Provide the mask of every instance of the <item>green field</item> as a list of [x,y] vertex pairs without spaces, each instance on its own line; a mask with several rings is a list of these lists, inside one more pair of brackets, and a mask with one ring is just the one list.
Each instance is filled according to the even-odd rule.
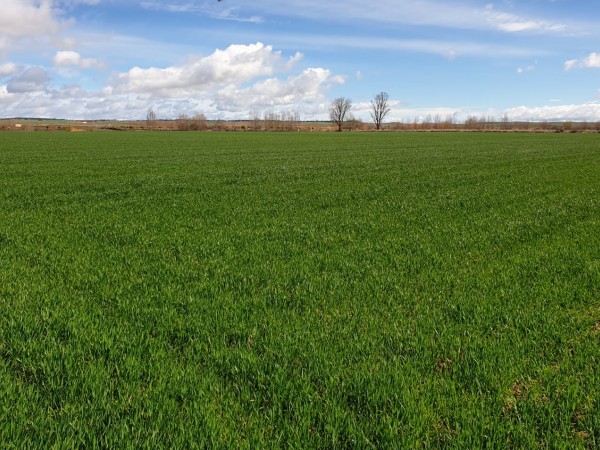
[[552,448],[598,448],[600,442],[600,136],[596,134],[369,133],[2,133],[0,137],[0,438],[1,448]]

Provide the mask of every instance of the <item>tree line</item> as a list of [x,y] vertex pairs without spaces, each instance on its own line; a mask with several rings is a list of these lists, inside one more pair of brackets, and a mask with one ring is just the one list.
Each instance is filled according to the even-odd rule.
[[[470,116],[460,123],[453,114],[442,118],[440,115],[420,117],[387,123],[385,129],[399,131],[406,130],[423,131],[427,130],[504,131],[550,131],[561,132],[600,131],[600,122],[553,122],[511,121],[506,113],[499,120],[491,116]],[[184,114],[179,115],[175,122],[177,130],[183,131],[218,130],[265,131],[298,131],[307,129],[307,124],[301,121],[299,112],[267,112],[263,114],[252,110],[248,125],[228,126],[226,120],[208,121],[204,114],[198,113],[191,117]],[[354,117],[351,112],[353,104],[350,98],[338,97],[330,101],[328,109],[329,119],[338,132],[345,130],[366,130],[370,127],[360,119]],[[388,92],[381,91],[370,101],[369,114],[376,130],[381,130],[391,110]],[[149,129],[159,128],[156,114],[151,107],[147,112],[146,125]],[[322,129],[320,125],[308,128]]]
[[[300,115],[296,112],[268,112],[263,115],[254,111],[249,114],[252,125],[252,130],[259,131],[296,131],[300,122]],[[329,117],[341,133],[345,123],[351,129],[362,125],[362,121],[353,117],[350,113],[352,102],[349,98],[339,97],[332,100],[329,106]],[[371,102],[370,115],[377,130],[381,129],[383,122],[391,110],[389,103],[389,95],[385,92],[379,92]],[[191,130],[208,130],[208,122],[204,114],[198,112],[193,118],[181,113],[176,120],[178,130],[182,131]],[[152,107],[147,110],[146,121],[148,128],[155,128],[158,121],[157,115]]]

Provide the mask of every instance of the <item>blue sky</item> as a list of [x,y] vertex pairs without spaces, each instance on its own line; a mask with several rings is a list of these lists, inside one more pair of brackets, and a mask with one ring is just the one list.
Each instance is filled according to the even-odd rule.
[[243,119],[273,111],[299,113],[302,119],[326,119],[329,100],[340,95],[353,99],[353,115],[368,120],[369,101],[380,91],[388,91],[393,109],[389,120],[411,120],[437,115],[462,120],[469,116],[508,116],[514,120],[577,120],[600,121],[600,10],[596,0],[502,0],[495,2],[475,0],[381,0],[377,2],[322,0],[256,1],[226,0],[4,0],[0,20],[0,117],[54,117],[78,119],[143,119],[151,106],[160,118],[175,118],[180,114],[204,113],[208,118]]

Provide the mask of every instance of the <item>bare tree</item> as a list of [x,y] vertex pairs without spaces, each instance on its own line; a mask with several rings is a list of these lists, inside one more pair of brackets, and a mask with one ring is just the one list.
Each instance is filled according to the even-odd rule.
[[186,131],[190,129],[190,120],[187,114],[183,113],[178,116],[176,121],[177,127],[178,130],[182,131]]
[[199,131],[208,129],[208,122],[206,117],[203,113],[199,112],[197,112],[191,120],[191,124],[190,127],[192,130]]
[[261,116],[259,112],[253,109],[250,113],[250,119],[252,123],[252,130],[255,131],[260,131],[262,128],[262,121]]
[[352,103],[350,99],[343,97],[339,97],[331,101],[329,108],[329,114],[330,118],[338,127],[338,131],[341,132],[344,121],[347,114],[352,107]]
[[363,121],[359,118],[355,117],[351,114],[349,114],[346,121],[347,125],[347,129],[350,131],[359,130],[361,129],[363,125]]
[[152,107],[150,107],[147,112],[146,121],[149,128],[155,127],[153,126],[155,125],[157,118],[156,114],[154,111]]
[[278,120],[278,116],[276,112],[272,111],[268,112],[264,112],[264,126],[266,131],[275,131]]
[[432,127],[433,118],[432,118],[431,114],[427,114],[427,116],[423,119],[422,124],[424,129],[431,129]]
[[389,113],[391,109],[389,105],[389,96],[387,92],[381,92],[376,95],[374,100],[371,100],[371,109],[370,114],[375,124],[377,130],[380,130],[382,124],[384,119]]

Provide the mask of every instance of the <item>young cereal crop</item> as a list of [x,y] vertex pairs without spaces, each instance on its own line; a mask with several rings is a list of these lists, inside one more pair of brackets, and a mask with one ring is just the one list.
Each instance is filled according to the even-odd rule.
[[149,133],[3,133],[0,138],[0,443],[6,448],[596,448],[600,440],[600,140],[593,134],[349,133],[337,134]]

